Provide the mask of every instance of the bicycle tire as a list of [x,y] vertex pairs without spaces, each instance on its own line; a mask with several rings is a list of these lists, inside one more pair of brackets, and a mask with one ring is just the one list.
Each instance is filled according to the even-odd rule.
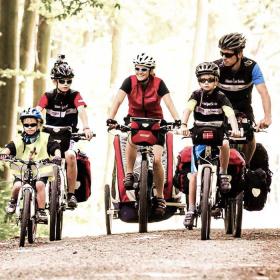
[[56,235],[55,240],[61,240],[62,238],[63,221],[63,213],[64,211],[60,208],[58,212],[57,211],[56,226]]
[[56,235],[57,217],[59,205],[58,192],[58,187],[57,176],[55,176],[55,180],[50,183],[50,195],[49,193],[50,199],[50,203],[49,207],[50,219],[49,238],[50,241],[52,241],[56,240]]
[[36,238],[37,226],[37,222],[36,224],[35,218],[31,218],[30,220],[29,218],[28,225],[27,235],[28,237],[28,241],[30,244],[34,243],[34,242]]
[[139,229],[139,233],[143,233],[147,232],[148,216],[148,161],[146,160],[142,160],[141,165],[140,183],[139,186],[139,204],[138,215]]
[[232,234],[233,232],[232,215],[232,205],[231,198],[227,198],[226,200],[224,212],[224,221],[225,233],[228,234]]
[[105,211],[105,215],[106,231],[107,235],[111,235],[112,231],[112,214],[107,213],[108,210],[110,210],[111,206],[110,186],[107,184],[106,183],[104,190],[104,197]]
[[242,227],[243,209],[243,191],[237,195],[233,201],[232,208],[232,212],[233,222],[232,220],[233,228],[233,236],[237,238],[240,238],[242,233]]
[[25,189],[23,193],[23,206],[22,213],[20,221],[20,241],[19,245],[20,247],[24,247],[25,242],[25,238],[27,234],[28,227],[28,223],[30,218],[30,207],[31,197],[31,193],[29,189]]
[[201,240],[208,240],[210,237],[210,233],[211,213],[211,207],[209,203],[209,199],[211,183],[211,170],[208,166],[203,169],[202,182],[202,189],[201,210]]

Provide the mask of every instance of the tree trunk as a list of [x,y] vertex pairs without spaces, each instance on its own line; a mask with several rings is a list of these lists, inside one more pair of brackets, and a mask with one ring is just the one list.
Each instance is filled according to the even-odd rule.
[[[0,10],[1,15],[0,30],[1,34],[0,41],[0,69],[9,69],[18,70],[19,66],[19,47],[18,24],[19,0],[0,0],[1,12]],[[0,87],[0,99],[2,104],[0,114],[0,146],[2,146],[10,140],[12,139],[15,132],[15,127],[17,115],[18,93],[17,77],[13,76],[12,78],[6,78],[2,79],[7,85]]]
[[41,95],[45,92],[46,88],[46,82],[48,67],[48,61],[50,56],[51,34],[51,22],[46,17],[42,16],[40,16],[39,20],[39,24],[37,36],[37,52],[35,66],[35,71],[40,71],[41,73],[46,75],[46,77],[44,77],[34,80],[33,93],[34,91],[33,101],[33,105],[36,106],[38,102]]
[[[33,69],[34,62],[32,59],[34,56],[34,54],[35,32],[36,23],[38,15],[38,10],[30,10],[31,4],[36,4],[40,1],[36,0],[25,0],[24,12],[20,40],[20,69],[24,71],[32,71]],[[19,107],[26,107],[26,100],[32,100],[32,96],[26,96],[26,88],[27,80],[31,81],[30,78],[26,78],[20,83],[19,94]],[[31,103],[27,105],[32,105]]]
[[[111,43],[112,49],[111,56],[111,70],[110,85],[110,89],[112,90],[116,81],[119,65],[120,59],[121,37],[121,30],[122,30],[120,22],[115,17],[112,24],[111,32],[112,30],[112,39]],[[112,142],[113,144],[113,139],[112,135],[108,132],[107,137],[106,162],[105,161],[104,183],[103,185],[113,182],[111,177],[113,168],[114,160],[114,152]],[[107,111],[107,115],[108,115],[110,108],[108,105]],[[110,102],[107,104],[111,104]]]
[[204,62],[205,58],[207,42],[207,35],[208,27],[207,29],[208,21],[208,0],[198,0],[197,2],[196,17],[195,34],[192,53],[192,58],[190,71],[188,76],[189,78],[188,88],[188,92],[190,93],[194,90],[195,90],[197,83],[196,84],[196,79],[194,78],[195,72],[194,73],[195,68],[199,63]]

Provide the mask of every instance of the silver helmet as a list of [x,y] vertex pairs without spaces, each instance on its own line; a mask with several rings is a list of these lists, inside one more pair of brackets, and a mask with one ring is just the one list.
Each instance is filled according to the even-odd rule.
[[204,62],[200,64],[196,67],[196,69],[195,73],[197,77],[202,76],[200,75],[208,74],[213,75],[217,77],[221,76],[220,75],[220,70],[218,66],[218,65],[213,62]]
[[155,68],[156,64],[156,63],[153,57],[148,55],[149,54],[143,53],[141,53],[137,55],[133,60],[134,65],[142,65],[152,69]]

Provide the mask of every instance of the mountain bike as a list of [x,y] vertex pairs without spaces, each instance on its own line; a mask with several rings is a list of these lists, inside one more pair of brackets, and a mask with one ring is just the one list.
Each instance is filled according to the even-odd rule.
[[49,176],[53,176],[53,168],[52,170],[53,162],[47,159],[36,161],[31,160],[31,159],[27,161],[10,156],[1,154],[0,156],[1,160],[5,161],[10,163],[10,168],[18,173],[18,175],[22,182],[22,186],[19,191],[17,200],[16,209],[15,213],[17,222],[20,226],[20,233],[19,246],[24,248],[25,242],[26,235],[29,243],[34,243],[36,236],[37,224],[38,222],[36,217],[38,208],[37,199],[36,182],[39,178]]
[[[67,181],[65,159],[62,159],[61,164],[54,166],[54,174],[53,179],[49,182],[48,196],[49,200],[47,206],[49,210],[50,218],[50,222],[49,237],[50,241],[61,240],[62,236],[63,220],[63,214],[65,210],[73,210],[73,208],[67,207]],[[61,146],[64,151],[68,149],[71,141],[77,142],[81,140],[86,140],[84,133],[72,133],[71,127],[58,127],[44,125],[43,131],[49,133],[51,137],[55,140],[60,142]],[[97,135],[93,134],[94,138]]]
[[[246,173],[251,170],[245,168],[245,159],[243,162],[242,167],[239,171],[239,176],[237,176],[237,180],[232,180],[232,191],[225,197],[224,220],[225,230],[226,234],[231,234],[235,237],[241,237],[242,231],[243,204],[244,198],[244,192],[246,187]],[[239,152],[243,159],[244,159],[243,149],[243,145],[248,143],[251,138],[255,132],[264,132],[264,130],[256,130],[252,121],[251,121],[242,113],[236,111],[236,115],[239,128],[243,136],[239,138],[229,137],[230,147],[235,150]]]
[[[213,127],[209,126],[203,127],[196,127],[190,130],[192,139],[194,145],[206,145],[204,150],[197,158],[194,152],[195,161],[197,162],[196,194],[195,226],[197,226],[197,220],[199,216],[201,219],[201,240],[206,240],[210,239],[211,223],[211,218],[212,214],[215,218],[220,218],[212,213],[220,212],[221,202],[223,194],[220,190],[218,177],[220,164],[219,157],[219,146],[222,146],[224,138],[224,132],[223,128]],[[188,228],[192,229],[193,225]]]
[[[131,118],[130,126],[116,125],[114,129],[119,130],[122,132],[130,133],[129,141],[136,145],[141,155],[140,172],[139,176],[134,184],[135,197],[136,199],[135,206],[138,210],[139,233],[147,232],[147,226],[149,219],[153,214],[153,200],[154,196],[153,177],[153,161],[154,155],[152,146],[156,144],[158,140],[158,133],[166,133],[174,128],[175,124],[173,123],[166,123],[161,126],[161,120],[148,118]],[[111,200],[110,193],[110,189],[109,185],[105,185],[105,208],[107,233],[111,234],[111,228],[113,213],[110,209]]]

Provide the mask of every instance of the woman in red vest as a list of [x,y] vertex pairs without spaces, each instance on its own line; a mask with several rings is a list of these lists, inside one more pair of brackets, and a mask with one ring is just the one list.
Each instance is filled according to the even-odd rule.
[[[108,117],[107,124],[112,129],[117,122],[114,119],[117,112],[125,97],[127,96],[129,106],[127,119],[125,118],[128,123],[130,117],[154,118],[163,120],[163,113],[160,103],[162,99],[178,126],[180,126],[180,121],[179,116],[175,108],[168,89],[163,80],[155,76],[154,71],[156,64],[154,58],[144,53],[142,53],[137,55],[133,62],[135,69],[135,74],[125,79],[115,98]],[[157,144],[153,146],[154,156],[154,182],[157,192],[156,201],[155,214],[159,216],[164,215],[166,207],[163,193],[164,183],[164,171],[161,160],[163,151],[163,147],[165,143],[165,136],[161,135]],[[126,147],[126,159],[127,165],[126,172],[126,176],[124,180],[124,184],[127,190],[132,190],[134,181],[133,170],[137,152],[135,146],[129,140]]]

